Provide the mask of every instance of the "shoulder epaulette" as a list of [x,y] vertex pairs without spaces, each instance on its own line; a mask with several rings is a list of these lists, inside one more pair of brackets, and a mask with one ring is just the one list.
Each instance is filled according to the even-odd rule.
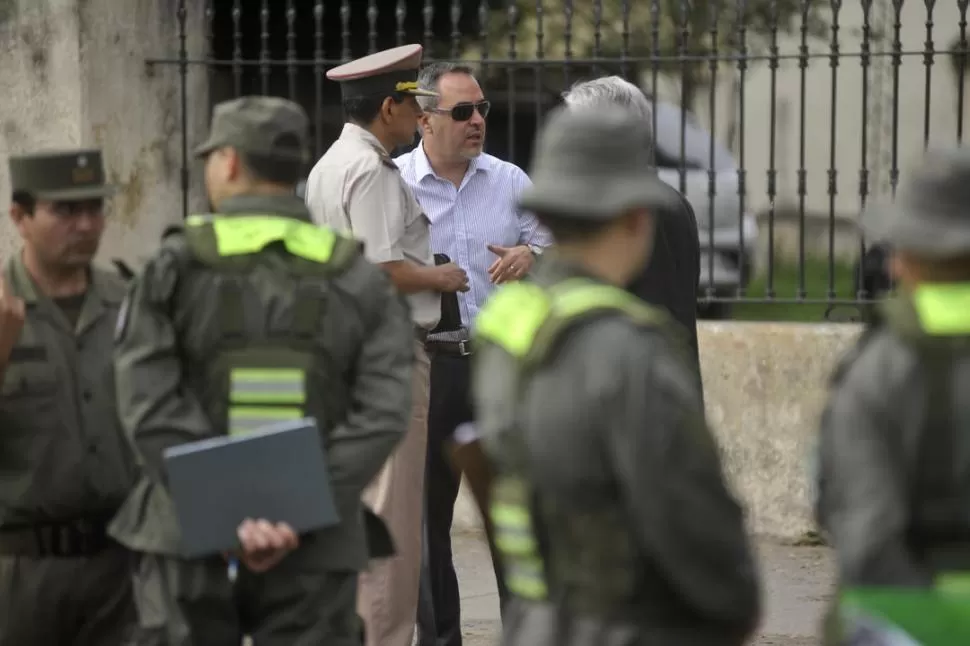
[[166,227],[162,234],[161,238],[163,240],[173,235],[179,234],[183,232],[185,228],[181,225],[171,225]]
[[131,280],[135,276],[135,272],[130,267],[127,263],[120,259],[112,259],[112,263],[122,278],[127,281]]

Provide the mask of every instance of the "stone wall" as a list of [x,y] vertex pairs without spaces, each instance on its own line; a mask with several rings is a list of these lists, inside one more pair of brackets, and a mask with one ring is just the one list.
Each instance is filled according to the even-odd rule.
[[[178,50],[175,3],[163,0],[0,0],[0,85],[4,93],[0,109],[0,258],[18,247],[20,241],[7,216],[10,192],[6,159],[11,154],[87,146],[103,148],[108,177],[120,190],[109,206],[110,221],[100,256],[137,261],[153,251],[164,228],[181,220],[181,102],[178,69],[175,65],[146,65],[146,57],[176,58]],[[193,106],[207,106],[204,69],[190,68],[188,86],[191,110],[188,130],[190,142],[204,132],[209,115]],[[203,44],[199,29],[186,41],[190,56],[201,57]],[[188,25],[202,23],[203,2],[189,3]],[[200,196],[198,169],[194,169],[194,195]]]
[[[809,472],[809,462],[827,392],[828,380],[835,366],[862,330],[855,324],[784,324],[733,322],[701,322],[698,331],[708,419],[719,442],[728,479],[746,507],[749,526],[753,533],[795,541],[814,531]],[[455,517],[456,530],[479,530],[480,518],[469,493],[463,487]]]

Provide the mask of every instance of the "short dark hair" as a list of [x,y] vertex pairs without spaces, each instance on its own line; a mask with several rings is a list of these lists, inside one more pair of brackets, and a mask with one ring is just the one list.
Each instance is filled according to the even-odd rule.
[[13,190],[11,201],[16,204],[28,215],[33,215],[36,208],[36,203],[37,201],[34,195],[28,191],[20,190]]
[[296,186],[304,174],[304,165],[302,161],[283,159],[273,156],[249,153],[240,151],[239,155],[243,165],[253,179],[275,184]]
[[596,237],[616,221],[584,218],[547,213],[536,213],[536,218],[549,232],[558,243],[568,243],[581,241]]
[[397,103],[403,102],[404,96],[399,93],[394,93],[387,95],[374,95],[355,97],[342,100],[342,105],[346,119],[359,125],[366,126],[371,124],[377,117],[386,98],[390,98]]

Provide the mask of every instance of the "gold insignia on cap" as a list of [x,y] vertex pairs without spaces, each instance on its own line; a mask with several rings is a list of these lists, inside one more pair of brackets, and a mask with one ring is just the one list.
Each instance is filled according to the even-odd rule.
[[76,166],[72,171],[72,182],[76,185],[86,185],[92,183],[96,180],[97,175],[94,169],[88,166],[88,160],[87,156],[82,154],[77,157]]
[[409,82],[398,82],[395,87],[395,92],[403,92],[417,90],[418,88],[418,83],[415,81],[411,81]]

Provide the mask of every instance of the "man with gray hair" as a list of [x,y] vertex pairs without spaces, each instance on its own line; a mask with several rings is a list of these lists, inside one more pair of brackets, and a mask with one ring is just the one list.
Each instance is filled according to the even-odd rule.
[[[700,380],[696,325],[696,302],[700,270],[700,252],[696,217],[688,201],[674,187],[668,187],[679,199],[673,200],[674,206],[655,210],[656,226],[655,246],[650,262],[626,288],[648,303],[665,308],[684,329],[690,349],[690,362]],[[562,97],[568,109],[589,109],[600,111],[610,106],[619,106],[632,112],[650,131],[650,145],[654,146],[652,129],[653,111],[652,104],[636,85],[618,76],[609,76],[575,83]]]

